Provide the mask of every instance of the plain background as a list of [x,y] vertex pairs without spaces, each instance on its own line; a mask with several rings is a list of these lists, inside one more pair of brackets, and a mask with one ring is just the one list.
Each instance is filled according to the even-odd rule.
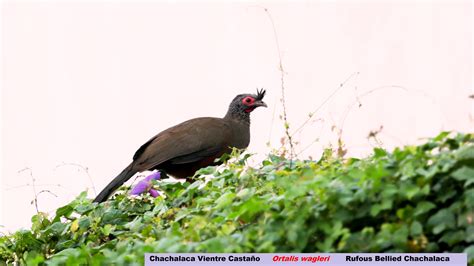
[[[2,15],[2,148],[0,232],[28,226],[35,209],[31,202],[34,195],[29,171],[19,171],[29,167],[35,179],[36,191],[49,190],[38,195],[39,210],[49,212],[65,204],[86,188],[94,197],[92,181],[98,191],[127,165],[136,149],[153,135],[184,120],[201,116],[223,116],[231,99],[238,93],[254,92],[256,88],[266,88],[269,108],[256,110],[252,115],[252,139],[248,151],[257,154],[248,162],[255,166],[271,149],[278,149],[283,132],[279,59],[280,52],[285,72],[286,102],[291,133],[298,127],[323,103],[302,131],[294,136],[300,158],[318,158],[323,147],[336,143],[339,128],[349,156],[365,156],[377,145],[390,149],[398,145],[415,144],[444,130],[473,131],[474,100],[467,98],[473,93],[472,78],[472,7],[469,1],[423,2],[352,2],[340,1],[326,2],[309,1],[294,3],[167,3],[119,3],[107,2],[85,3],[3,3]],[[367,138],[368,133],[381,127],[379,142]],[[269,13],[273,19],[278,41],[278,47]]]

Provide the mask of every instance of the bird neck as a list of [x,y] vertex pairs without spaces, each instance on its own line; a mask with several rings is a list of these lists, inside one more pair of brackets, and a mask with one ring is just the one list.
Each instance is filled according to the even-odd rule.
[[247,124],[248,125],[250,125],[250,113],[239,111],[241,110],[235,110],[234,108],[230,107],[227,113],[224,118],[226,120],[232,120]]

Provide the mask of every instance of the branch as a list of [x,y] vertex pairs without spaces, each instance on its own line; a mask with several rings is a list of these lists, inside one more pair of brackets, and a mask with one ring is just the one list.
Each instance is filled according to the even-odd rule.
[[345,84],[355,76],[357,76],[361,73],[359,72],[354,72],[341,83],[322,103],[311,112],[309,117],[291,134],[292,136],[296,134],[301,131],[308,122],[311,121],[312,116],[320,110],[337,92],[345,86]]
[[288,120],[285,96],[285,79],[284,79],[286,72],[284,71],[283,62],[282,58],[281,53],[280,45],[277,32],[274,21],[270,12],[266,7],[256,5],[253,6],[264,10],[271,24],[278,56],[278,63],[280,74],[281,99],[280,100],[282,104],[283,111],[282,118],[284,123],[285,133],[287,139],[290,146],[290,162],[295,154],[294,149],[294,143],[291,135],[289,131],[290,127]]
[[86,167],[80,164],[76,163],[68,163],[62,162],[62,163],[56,166],[55,169],[57,169],[60,167],[69,166],[73,166],[78,168],[82,170],[87,175],[90,182],[95,195],[97,195],[96,189],[91,176],[88,170],[88,167]]
[[17,172],[17,173],[21,173],[27,171],[28,171],[30,176],[32,180],[32,186],[34,194],[34,198],[32,202],[32,205],[34,202],[35,208],[37,213],[39,213],[38,205],[38,201],[35,182],[35,178],[34,178],[32,169],[29,167],[25,167]]

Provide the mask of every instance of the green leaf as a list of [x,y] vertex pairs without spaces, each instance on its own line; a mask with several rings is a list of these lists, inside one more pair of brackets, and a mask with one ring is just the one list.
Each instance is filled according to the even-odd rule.
[[124,211],[116,209],[108,209],[101,218],[103,223],[105,224],[109,223],[112,224],[116,224],[120,223],[125,220],[124,219],[126,215]]
[[403,196],[404,195],[407,199],[411,199],[420,192],[420,188],[416,185],[409,183],[404,183],[403,185],[402,183],[400,190]]
[[456,158],[459,160],[473,160],[474,158],[474,145],[467,145],[469,146],[464,146],[459,149],[456,153]]
[[433,203],[426,201],[421,201],[423,202],[419,202],[415,209],[414,214],[416,216],[429,212],[431,210],[437,206]]
[[472,262],[474,262],[474,245],[472,245],[468,246],[468,247],[464,249],[462,253],[466,253],[468,258],[468,263],[469,261],[472,266]]
[[231,192],[227,192],[220,196],[216,201],[216,209],[220,209],[225,207],[231,204],[236,195],[236,194]]
[[[473,225],[469,225],[466,229],[465,236],[466,234],[466,239],[465,237],[466,242],[474,242],[474,223]],[[471,218],[472,220],[472,217]]]
[[462,166],[454,171],[451,175],[453,178],[459,181],[467,181],[465,182],[465,186],[466,188],[469,184],[474,183],[474,168],[473,168],[466,166]]
[[115,231],[115,226],[110,224],[106,224],[102,229],[102,233],[106,236],[110,235],[110,234],[114,229]]
[[27,265],[29,265],[34,266],[39,265],[45,261],[45,259],[43,255],[36,252],[31,252],[33,253],[28,253],[27,260],[26,259]]
[[382,209],[381,205],[379,204],[375,204],[371,206],[370,212],[371,216],[377,216],[380,212]]
[[445,138],[451,133],[447,131],[442,131],[444,132],[438,133],[440,134],[436,136],[433,140],[439,142],[445,139]]
[[79,228],[84,229],[90,228],[89,227],[91,223],[91,221],[89,217],[81,217],[78,222]]
[[53,222],[58,222],[61,217],[69,218],[69,217],[72,213],[74,209],[71,205],[66,205],[62,207],[61,207],[56,210],[56,215],[54,219],[53,218]]
[[403,248],[406,244],[408,239],[409,231],[407,225],[402,225],[400,228],[395,231],[392,237],[393,237],[394,244],[397,246],[402,246]]
[[440,242],[444,242],[452,246],[464,240],[465,238],[465,234],[464,230],[460,230],[456,231],[449,231],[443,234],[443,235],[440,240]]
[[80,251],[76,249],[72,248],[68,248],[68,249],[63,250],[57,253],[53,256],[53,258],[58,257],[62,257],[60,256],[67,257],[75,257],[79,255],[80,253]]
[[50,234],[55,236],[62,235],[65,230],[67,226],[66,224],[59,222],[55,222],[49,226],[44,230],[42,231],[46,234]]
[[438,234],[444,231],[444,230],[454,228],[455,222],[455,217],[451,210],[447,209],[443,209],[439,211],[436,214],[429,218],[428,223],[429,226],[432,226],[432,230],[434,234]]
[[464,201],[467,207],[470,208],[474,208],[474,188],[466,190],[465,189],[464,194],[465,200]]
[[410,235],[413,236],[417,236],[422,234],[423,233],[423,229],[421,223],[417,221],[413,221],[410,227]]
[[384,149],[380,148],[374,148],[374,157],[377,158],[383,157],[387,155],[387,153]]
[[236,197],[240,199],[245,200],[252,196],[254,192],[254,190],[247,188],[245,188],[241,190],[237,193]]

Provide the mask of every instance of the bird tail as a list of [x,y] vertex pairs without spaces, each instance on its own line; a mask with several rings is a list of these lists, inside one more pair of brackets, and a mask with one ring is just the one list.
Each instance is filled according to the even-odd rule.
[[125,182],[129,179],[137,172],[133,170],[133,162],[128,166],[116,177],[97,195],[93,202],[101,203],[107,200],[111,194]]

